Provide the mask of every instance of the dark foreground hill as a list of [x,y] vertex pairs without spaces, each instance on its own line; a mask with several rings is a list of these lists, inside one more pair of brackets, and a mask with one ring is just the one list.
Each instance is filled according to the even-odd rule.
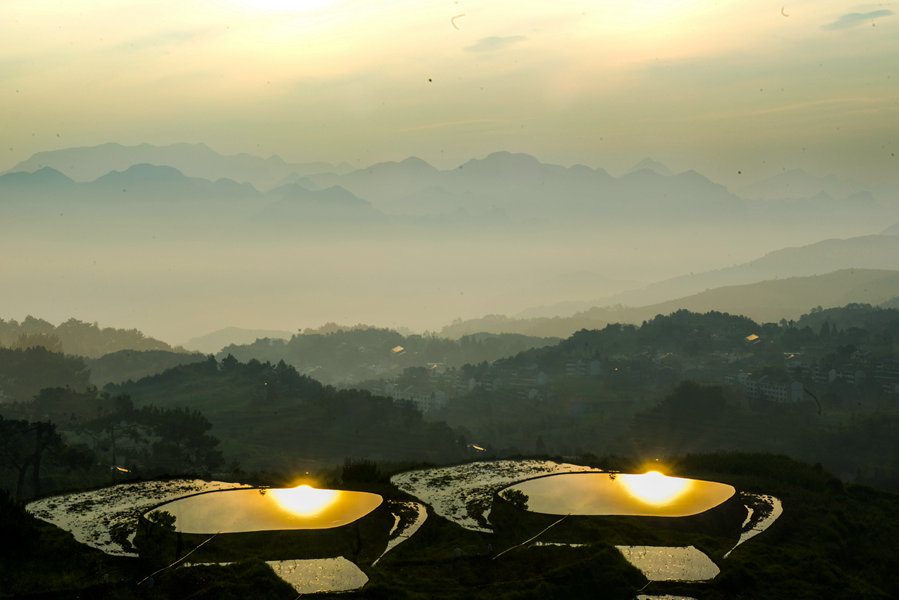
[[212,424],[211,434],[220,439],[226,459],[239,462],[246,469],[287,469],[301,460],[326,464],[342,462],[346,457],[385,460],[419,460],[442,461],[463,457],[466,449],[457,434],[443,422],[426,422],[417,408],[362,390],[338,390],[299,373],[284,362],[273,364],[252,359],[243,364],[230,355],[219,363],[211,356],[202,362],[180,365],[153,376],[106,387],[108,394],[129,396],[137,407],[152,405],[162,408],[183,408],[202,412]]
[[[530,599],[599,597],[631,600],[641,594],[709,600],[765,598],[771,600],[803,598],[886,599],[899,596],[899,553],[894,542],[899,533],[899,496],[841,482],[817,466],[809,466],[774,454],[722,454],[670,457],[668,462],[677,474],[732,484],[739,490],[776,496],[783,504],[783,513],[767,530],[740,546],[726,559],[723,552],[736,542],[737,525],[732,534],[675,532],[639,518],[597,517],[574,527],[571,519],[548,531],[529,514],[501,504],[496,508],[506,526],[492,534],[469,531],[431,512],[420,530],[373,565],[370,560],[356,562],[370,580],[362,589],[343,595],[348,598]],[[232,565],[159,569],[174,548],[140,543],[141,558],[112,557],[74,542],[71,535],[34,518],[6,498],[0,496],[0,534],[6,542],[0,548],[0,598],[231,598],[262,597],[288,600],[296,596],[253,551]],[[650,582],[626,562],[613,545],[641,539],[648,545],[665,545],[679,539],[704,551],[720,568],[720,575],[705,583]],[[373,491],[392,499],[408,499],[384,479],[366,482],[337,480],[332,484]],[[600,468],[632,468],[629,460],[582,457],[576,461]],[[579,531],[593,535],[576,548],[565,546],[566,535]],[[522,543],[531,538],[560,545],[540,546]],[[360,558],[376,551],[364,547]],[[188,543],[177,557],[194,548]]]

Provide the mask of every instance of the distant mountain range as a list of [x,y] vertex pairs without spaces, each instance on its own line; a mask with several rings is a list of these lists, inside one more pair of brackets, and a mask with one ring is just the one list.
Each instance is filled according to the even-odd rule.
[[829,274],[773,280],[743,285],[724,286],[685,297],[638,307],[595,307],[568,317],[518,319],[495,315],[451,324],[440,331],[443,336],[456,337],[482,331],[497,333],[518,333],[527,335],[566,337],[581,329],[599,329],[610,323],[627,323],[638,324],[659,314],[666,315],[681,309],[702,313],[714,311],[746,316],[758,322],[777,322],[782,319],[795,320],[817,306],[828,308],[854,303],[893,306],[899,296],[899,270],[843,269]]
[[473,159],[452,170],[439,171],[416,157],[399,162],[380,163],[345,175],[325,174],[313,175],[308,178],[320,186],[340,185],[360,197],[370,200],[374,206],[390,214],[413,215],[449,213],[461,210],[473,215],[490,214],[500,210],[511,219],[541,218],[542,222],[567,221],[573,218],[600,219],[638,217],[650,205],[658,216],[680,220],[692,218],[700,209],[709,218],[738,214],[743,202],[724,188],[693,171],[672,175],[660,174],[657,170],[642,168],[615,179],[602,169],[592,169],[579,164],[569,168],[542,163],[531,155],[495,152],[482,159]]
[[617,179],[602,169],[578,165],[567,167],[542,163],[531,155],[500,152],[466,162],[454,169],[439,170],[418,158],[379,163],[360,169],[326,163],[289,164],[276,155],[265,159],[244,154],[224,156],[201,144],[175,144],[167,146],[106,144],[38,153],[0,177],[0,217],[26,225],[33,219],[119,217],[124,220],[150,212],[157,219],[205,217],[191,222],[193,232],[208,220],[221,230],[224,221],[267,227],[274,223],[285,229],[306,224],[399,224],[467,227],[478,224],[512,227],[593,228],[607,230],[621,224],[674,227],[734,226],[737,222],[763,233],[767,230],[808,227],[810,222],[834,221],[842,225],[869,229],[899,220],[898,185],[867,188],[859,184],[792,171],[745,188],[743,198],[695,171],[675,173],[648,157]]
[[204,144],[193,144],[181,143],[163,146],[143,144],[128,147],[114,142],[97,146],[70,148],[36,153],[30,158],[15,165],[9,172],[33,172],[46,167],[52,168],[79,182],[93,181],[111,171],[124,171],[133,165],[145,163],[153,165],[174,167],[186,175],[213,181],[224,178],[253,184],[256,188],[265,189],[290,178],[323,172],[344,173],[354,170],[347,162],[336,165],[324,162],[289,164],[276,155],[266,158],[245,154],[225,156],[214,151]]
[[669,176],[674,173],[665,165],[649,157],[645,157],[632,167],[627,173],[633,173],[642,170],[648,170],[664,176]]

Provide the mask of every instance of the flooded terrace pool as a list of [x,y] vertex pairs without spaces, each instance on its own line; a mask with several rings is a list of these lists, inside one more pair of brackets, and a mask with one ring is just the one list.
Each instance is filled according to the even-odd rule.
[[319,489],[304,485],[293,488],[263,488],[226,490],[199,494],[178,499],[159,506],[154,509],[168,512],[175,516],[175,531],[190,534],[219,533],[236,533],[260,531],[328,529],[349,524],[369,514],[382,503],[382,496],[371,493],[341,490]]
[[[729,485],[715,482],[668,476],[652,471],[644,474],[631,474],[591,472],[558,474],[524,481],[505,488],[500,495],[507,499],[516,498],[526,501],[526,510],[538,513],[560,515],[610,515],[666,517],[684,517],[702,513],[723,503],[735,494],[735,489]],[[524,497],[515,493],[522,492]]]

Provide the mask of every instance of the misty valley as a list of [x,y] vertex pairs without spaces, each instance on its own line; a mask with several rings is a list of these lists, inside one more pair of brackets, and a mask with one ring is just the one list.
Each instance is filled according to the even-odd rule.
[[[794,277],[825,276],[842,268],[897,270],[896,235],[885,235],[899,220],[896,182],[868,185],[791,170],[733,191],[695,171],[673,173],[656,161],[641,161],[616,178],[601,168],[550,165],[523,153],[496,152],[442,171],[418,159],[379,163],[357,169],[324,163],[294,163],[245,155],[223,156],[200,144],[122,146],[107,144],[39,153],[0,176],[0,252],[16,259],[5,266],[8,283],[4,297],[11,315],[33,315],[59,323],[73,316],[92,321],[99,310],[108,322],[178,343],[226,326],[297,330],[334,322],[344,324],[373,323],[399,330],[439,331],[457,319],[563,317],[594,309],[647,306],[726,287]],[[776,318],[797,318],[814,306],[890,300],[880,289],[863,296],[807,300]],[[170,312],[195,315],[186,325],[171,324]],[[249,305],[263,308],[251,315],[242,308]],[[623,321],[619,316],[602,315],[607,322]],[[59,303],[59,289],[66,289],[64,306]]]
[[0,598],[282,598],[339,593],[361,598],[890,598],[899,596],[899,517],[899,181],[869,185],[795,170],[726,187],[695,171],[675,172],[649,158],[615,177],[601,168],[550,165],[524,153],[496,152],[443,171],[418,158],[362,166],[219,154],[203,144],[103,145],[40,152],[0,175],[0,250],[4,254],[0,353]]

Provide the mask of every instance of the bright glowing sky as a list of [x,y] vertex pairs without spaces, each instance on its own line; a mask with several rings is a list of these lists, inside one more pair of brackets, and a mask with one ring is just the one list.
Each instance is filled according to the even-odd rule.
[[791,3],[746,1],[500,1],[448,0],[180,1],[125,2],[117,1],[5,0],[0,21],[0,106],[4,118],[0,171],[40,150],[108,142],[139,143],[205,142],[220,152],[276,153],[288,160],[346,160],[358,166],[417,155],[443,169],[499,149],[532,153],[548,163],[601,165],[616,174],[648,154],[677,170],[695,168],[725,184],[736,183],[736,170],[753,179],[796,167],[876,182],[898,170],[899,136],[899,2],[863,4],[833,0],[803,0]]

